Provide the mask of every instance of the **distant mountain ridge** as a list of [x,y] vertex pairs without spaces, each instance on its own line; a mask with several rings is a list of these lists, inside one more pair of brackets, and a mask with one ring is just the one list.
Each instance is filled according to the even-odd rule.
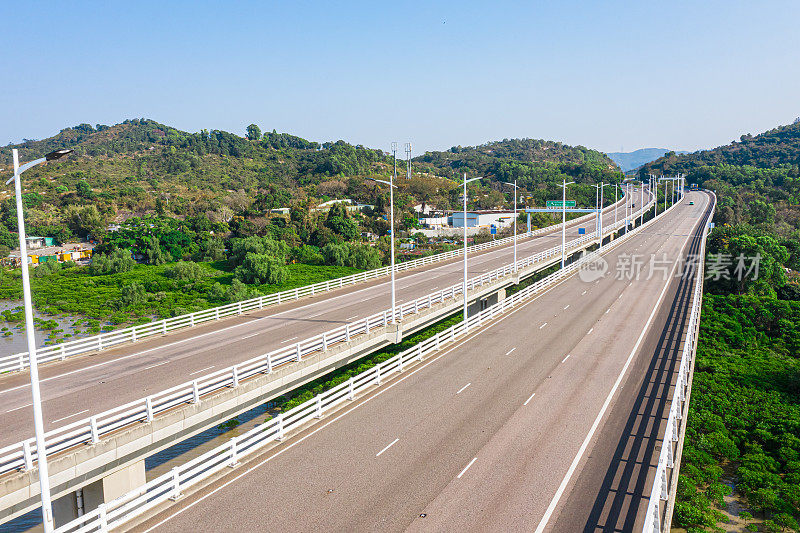
[[[629,152],[617,152],[607,153],[608,157],[612,160],[625,172],[636,169],[643,165],[651,162],[674,150],[659,148],[645,148]],[[675,151],[676,154],[687,154],[687,151]]]

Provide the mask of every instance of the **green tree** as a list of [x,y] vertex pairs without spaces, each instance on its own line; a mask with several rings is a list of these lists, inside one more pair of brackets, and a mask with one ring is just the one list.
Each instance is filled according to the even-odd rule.
[[262,135],[260,128],[255,124],[250,124],[247,128],[247,136],[249,140],[253,141],[257,141],[261,139]]
[[118,248],[106,254],[97,254],[93,256],[91,267],[92,273],[97,274],[114,274],[127,272],[133,269],[136,264],[131,255],[129,250]]
[[246,283],[257,284],[278,284],[282,283],[287,279],[289,274],[284,261],[268,254],[258,254],[250,252],[246,254],[245,258],[241,265],[237,266],[234,272],[236,278]]

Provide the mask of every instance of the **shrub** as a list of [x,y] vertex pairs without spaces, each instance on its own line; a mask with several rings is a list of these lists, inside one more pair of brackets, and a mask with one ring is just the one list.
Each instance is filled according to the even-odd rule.
[[147,301],[147,292],[142,284],[136,282],[132,282],[123,286],[121,290],[121,300],[123,307],[127,307],[139,305]]
[[93,257],[91,269],[93,274],[113,274],[131,271],[136,264],[131,256],[129,251],[124,249],[119,248],[107,254],[97,255]]
[[192,261],[181,261],[164,269],[164,275],[170,278],[180,281],[196,281],[203,277],[203,272],[200,266],[196,263]]
[[242,264],[235,268],[234,274],[236,278],[246,283],[265,284],[279,284],[284,282],[288,277],[289,273],[283,261],[267,254],[263,254],[247,253]]

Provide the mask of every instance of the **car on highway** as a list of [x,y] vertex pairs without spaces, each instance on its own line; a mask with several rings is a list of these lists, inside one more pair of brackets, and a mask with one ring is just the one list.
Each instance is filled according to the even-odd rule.
[[695,202],[691,201],[690,200],[689,205],[694,205],[694,203]]

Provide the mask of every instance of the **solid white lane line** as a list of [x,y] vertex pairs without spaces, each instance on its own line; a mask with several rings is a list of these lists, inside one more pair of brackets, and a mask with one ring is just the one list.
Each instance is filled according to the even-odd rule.
[[511,354],[512,352],[516,350],[516,347],[514,347],[505,354],[506,356]]
[[295,337],[281,341],[281,344],[289,342],[298,338],[297,336]]
[[[677,261],[671,271],[655,305],[636,342],[611,389],[608,394],[595,420],[578,451],[569,468],[537,527],[534,533],[542,533],[544,530],[572,476],[595,433],[618,388],[640,345],[648,331],[654,317],[670,284],[671,279],[677,266]],[[681,255],[688,242],[688,235],[680,250]]]
[[215,365],[211,365],[211,366],[204,368],[188,374],[189,376],[194,375],[205,371],[214,368]]
[[30,403],[28,404],[11,409],[6,411],[6,413],[8,413],[25,408],[25,407],[29,407],[33,405],[34,404]]
[[163,361],[163,362],[152,365],[144,368],[143,370],[148,370],[168,363],[171,361]]
[[87,409],[82,411],[54,420],[50,423],[56,423],[81,414],[86,413],[90,410]]
[[475,461],[476,461],[477,457],[474,457],[470,462],[458,475],[459,476],[456,477],[460,479],[465,472],[470,468]]
[[569,358],[571,354],[567,354],[567,356],[562,360],[562,364]]
[[587,333],[587,335],[591,334],[593,330],[593,326]]
[[468,383],[460,389],[458,390],[456,394],[460,394],[460,393],[471,385],[471,381],[470,383]]
[[570,304],[566,305],[563,309],[563,310],[567,310],[570,306]]
[[382,454],[400,440],[397,438],[389,444],[384,448],[376,454],[376,457],[380,456]]
[[258,335],[261,333],[253,333],[253,334],[241,337],[242,340],[247,339]]
[[541,329],[547,325],[547,322],[544,323],[538,328]]
[[608,308],[606,312],[604,313],[607,314],[610,312],[611,308]]
[[354,315],[356,316],[349,317],[344,320],[346,321],[350,321],[356,318],[358,318],[358,315]]
[[535,391],[523,404],[523,406],[526,406],[535,395]]
[[581,295],[585,295],[587,291],[585,289]]
[[[322,312],[307,316],[309,317],[307,318],[312,318],[317,317],[324,314],[328,312],[329,311],[322,311]],[[301,318],[303,317],[298,317]]]

